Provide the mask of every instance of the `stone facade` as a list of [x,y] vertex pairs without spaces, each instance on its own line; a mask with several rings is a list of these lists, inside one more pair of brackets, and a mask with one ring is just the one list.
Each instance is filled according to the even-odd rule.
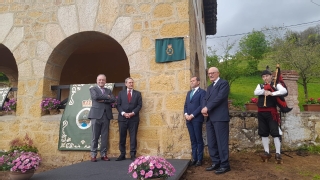
[[[0,0],[0,71],[5,73],[9,77],[11,86],[19,88],[16,95],[18,102],[16,116],[8,115],[0,117],[0,149],[8,150],[10,141],[15,137],[23,137],[27,133],[32,138],[42,157],[43,163],[62,166],[90,159],[89,152],[69,151],[58,151],[59,127],[61,115],[43,116],[39,104],[44,97],[55,97],[57,92],[51,90],[51,85],[62,85],[74,83],[94,83],[100,67],[89,62],[95,59],[103,59],[98,62],[112,64],[113,68],[100,71],[108,76],[108,82],[123,82],[126,77],[130,76],[135,79],[135,88],[143,93],[143,105],[138,136],[138,155],[159,155],[172,158],[190,158],[191,148],[183,114],[183,106],[186,94],[189,89],[190,76],[197,75],[203,80],[200,86],[205,87],[205,60],[206,48],[203,16],[202,1],[182,0],[79,0],[56,0],[48,1],[26,0]],[[170,37],[184,37],[187,59],[175,62],[159,64],[155,62],[155,40]],[[118,122],[112,119],[110,131],[110,148],[107,156],[114,157],[119,156],[118,143]],[[110,59],[100,58],[99,54]],[[9,57],[2,59],[4,53]],[[86,55],[92,58],[87,60]],[[82,75],[85,71],[88,76]]]

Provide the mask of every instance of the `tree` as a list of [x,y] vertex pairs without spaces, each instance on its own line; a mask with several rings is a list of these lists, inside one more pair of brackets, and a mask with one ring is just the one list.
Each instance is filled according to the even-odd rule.
[[207,67],[213,67],[213,66],[218,68],[220,73],[220,77],[228,81],[230,88],[234,81],[243,75],[244,69],[238,66],[241,62],[241,60],[236,55],[232,55],[230,54],[230,50],[232,49],[235,44],[235,43],[228,44],[228,41],[226,45],[227,46],[223,46],[224,50],[222,57],[216,54],[217,51],[212,49],[211,47],[207,48],[209,49],[209,53],[207,57]]
[[249,34],[245,36],[241,39],[239,43],[240,51],[245,58],[246,56],[246,58],[248,62],[248,69],[253,72],[256,72],[258,69],[259,60],[261,60],[266,52],[268,52],[269,47],[269,43],[266,39],[265,34],[260,31],[254,31],[253,29],[252,33]]
[[287,69],[292,69],[296,71],[301,78],[301,82],[297,82],[303,85],[304,91],[305,99],[308,99],[308,93],[307,84],[315,78],[320,76],[320,71],[319,73],[320,65],[320,44],[319,31],[315,31],[312,27],[302,32],[297,32],[287,31],[285,37],[281,39],[276,39],[273,43],[274,51],[272,54],[272,59],[276,62],[282,64],[283,67]]

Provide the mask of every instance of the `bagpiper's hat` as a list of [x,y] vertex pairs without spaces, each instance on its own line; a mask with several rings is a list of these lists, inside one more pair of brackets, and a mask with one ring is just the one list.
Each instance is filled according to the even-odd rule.
[[263,70],[265,71],[262,71],[261,76],[268,74],[271,75],[273,74],[269,71],[267,70]]
[[273,74],[269,71],[269,66],[266,66],[266,70],[262,71],[261,76],[268,74],[271,75]]

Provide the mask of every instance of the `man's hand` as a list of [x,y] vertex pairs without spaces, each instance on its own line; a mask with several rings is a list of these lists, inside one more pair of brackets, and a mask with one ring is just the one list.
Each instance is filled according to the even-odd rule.
[[267,96],[272,96],[272,92],[271,92],[267,90],[266,89],[264,95]]
[[124,115],[125,117],[126,118],[130,118],[135,115],[134,114],[133,112],[131,113],[124,113],[123,117]]
[[201,111],[201,112],[203,115],[203,116],[207,117],[208,115],[208,111],[207,107],[204,107]]
[[188,121],[192,120],[193,116],[189,115],[185,115],[187,121],[188,119]]

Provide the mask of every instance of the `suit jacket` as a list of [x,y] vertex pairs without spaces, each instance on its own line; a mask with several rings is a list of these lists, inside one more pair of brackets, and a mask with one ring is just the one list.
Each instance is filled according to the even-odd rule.
[[208,87],[206,95],[203,102],[202,108],[207,106],[208,112],[208,120],[215,121],[230,121],[229,115],[228,102],[228,97],[230,89],[229,85],[227,81],[220,78],[217,83],[213,86],[212,84]]
[[117,105],[118,113],[119,111],[118,117],[118,121],[124,121],[128,120],[128,119],[121,115],[121,112],[129,113],[134,112],[135,115],[130,118],[129,120],[132,121],[139,121],[139,112],[142,106],[142,97],[140,92],[133,89],[132,91],[132,95],[130,103],[128,102],[127,89],[120,91],[118,95]]
[[187,113],[188,115],[193,114],[194,118],[193,117],[192,121],[196,121],[203,122],[204,118],[202,114],[201,115],[202,103],[206,94],[206,91],[200,88],[199,87],[195,93],[194,91],[194,94],[191,100],[190,99],[190,93],[193,91],[189,91],[187,94],[184,106],[184,114]]
[[[103,95],[101,89],[97,86],[95,86],[90,88],[90,93],[92,101],[92,106],[89,113],[88,118],[91,119],[101,119],[103,115],[104,112],[106,112],[108,120],[113,118],[111,106],[111,103],[115,102],[116,99],[113,94],[112,94],[110,89],[106,88],[104,88],[105,91]],[[100,100],[104,100],[104,102],[97,102]],[[110,95],[110,97],[107,96]]]

